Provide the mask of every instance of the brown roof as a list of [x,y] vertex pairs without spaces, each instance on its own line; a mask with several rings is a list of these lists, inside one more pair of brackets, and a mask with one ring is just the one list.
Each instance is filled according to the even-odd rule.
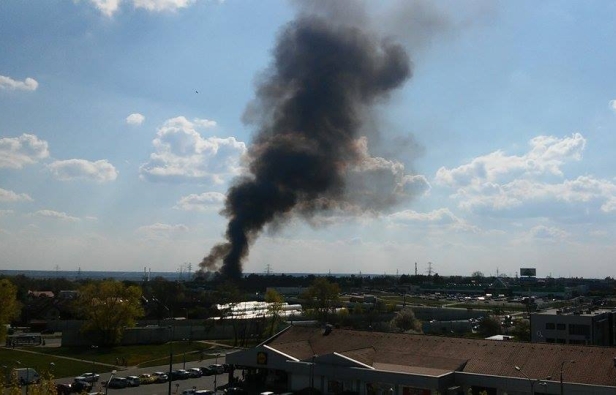
[[553,381],[559,381],[562,362],[574,360],[576,363],[565,363],[563,371],[564,381],[586,384],[616,386],[615,347],[605,347],[527,343],[464,339],[421,335],[354,331],[350,330],[334,329],[326,336],[322,329],[293,326],[270,341],[269,346],[301,360],[308,360],[314,355],[326,355],[335,352],[381,370],[413,372],[426,372],[421,374],[439,375],[446,371],[459,371],[487,375],[518,377],[524,377],[523,373],[516,371],[516,365],[531,378],[544,379],[551,376]]

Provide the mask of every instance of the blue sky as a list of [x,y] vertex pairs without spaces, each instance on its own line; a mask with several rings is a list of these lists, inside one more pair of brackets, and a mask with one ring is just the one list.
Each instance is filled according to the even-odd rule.
[[[274,272],[413,273],[415,261],[423,274],[429,261],[438,274],[503,273],[513,277],[520,267],[536,267],[539,276],[614,277],[616,205],[616,114],[615,33],[616,5],[609,2],[550,1],[368,2],[363,28],[403,43],[413,62],[413,77],[372,111],[369,133],[364,141],[367,161],[421,182],[422,187],[404,192],[397,204],[377,211],[323,212],[309,218],[297,215],[267,228],[253,245],[243,269],[247,272],[262,272],[269,263]],[[241,122],[247,105],[254,97],[255,83],[269,66],[278,33],[297,13],[293,2],[267,0],[51,0],[43,2],[0,1],[0,269],[123,270],[186,271],[190,262],[193,271],[212,246],[222,240],[227,221],[220,213],[227,189],[234,178],[245,173],[253,126]]]

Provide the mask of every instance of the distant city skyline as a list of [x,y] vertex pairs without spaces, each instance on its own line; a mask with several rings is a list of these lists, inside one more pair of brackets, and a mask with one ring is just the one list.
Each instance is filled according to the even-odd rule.
[[[412,78],[366,115],[365,132],[356,142],[363,161],[358,174],[369,164],[387,176],[372,179],[363,189],[390,192],[396,203],[361,212],[348,205],[310,216],[299,212],[268,227],[252,246],[243,271],[261,273],[270,264],[275,273],[360,273],[413,274],[416,261],[421,275],[426,273],[428,261],[439,275],[468,275],[476,271],[513,276],[523,267],[536,267],[538,276],[600,278],[616,276],[613,259],[616,254],[616,76],[612,70],[616,55],[616,3],[557,1],[465,2],[410,1],[354,2],[357,11],[340,18],[403,44],[413,62]],[[56,0],[43,3],[8,0],[0,2],[0,183],[0,270],[143,271],[174,272],[190,261],[193,272],[212,246],[223,240],[227,221],[221,213],[228,189],[246,170],[254,129],[256,85],[270,69],[276,38],[298,12],[295,2],[272,0]],[[323,14],[335,3],[306,2],[302,11]],[[365,3],[365,16],[358,4]]]

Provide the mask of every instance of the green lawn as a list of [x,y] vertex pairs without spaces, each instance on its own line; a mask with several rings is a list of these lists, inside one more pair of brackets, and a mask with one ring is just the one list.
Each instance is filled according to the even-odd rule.
[[[126,346],[107,348],[31,347],[22,350],[18,349],[0,348],[0,368],[5,365],[9,368],[18,367],[33,367],[41,374],[51,372],[54,377],[72,377],[83,373],[92,371],[99,373],[109,372],[114,369],[113,365],[125,359],[128,366],[148,367],[169,364],[170,345],[168,343],[159,345]],[[173,356],[173,362],[178,363],[204,359],[213,358],[215,354],[210,354],[208,345],[196,342],[174,342],[172,346]]]

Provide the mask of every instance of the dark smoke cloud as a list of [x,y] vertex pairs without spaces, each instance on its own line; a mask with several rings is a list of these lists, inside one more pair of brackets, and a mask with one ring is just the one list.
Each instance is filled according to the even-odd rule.
[[[229,219],[226,235],[227,242],[214,246],[201,263],[202,270],[218,270],[227,278],[240,278],[242,271],[242,260],[247,256],[250,245],[267,224],[284,222],[294,211],[308,217],[312,213],[349,204],[349,186],[365,183],[357,174],[369,172],[375,177],[387,172],[400,189],[414,180],[396,168],[396,164],[381,158],[371,158],[367,152],[366,141],[361,138],[362,116],[374,104],[381,101],[411,76],[412,65],[403,47],[389,40],[382,40],[363,31],[355,23],[334,23],[331,16],[302,12],[284,28],[275,47],[273,64],[265,73],[257,86],[256,99],[248,107],[244,119],[255,125],[257,132],[248,153],[250,174],[235,181],[228,193],[223,213]],[[380,200],[359,196],[357,200],[372,201],[376,209],[393,202],[388,198]],[[358,12],[355,21],[363,17]]]

